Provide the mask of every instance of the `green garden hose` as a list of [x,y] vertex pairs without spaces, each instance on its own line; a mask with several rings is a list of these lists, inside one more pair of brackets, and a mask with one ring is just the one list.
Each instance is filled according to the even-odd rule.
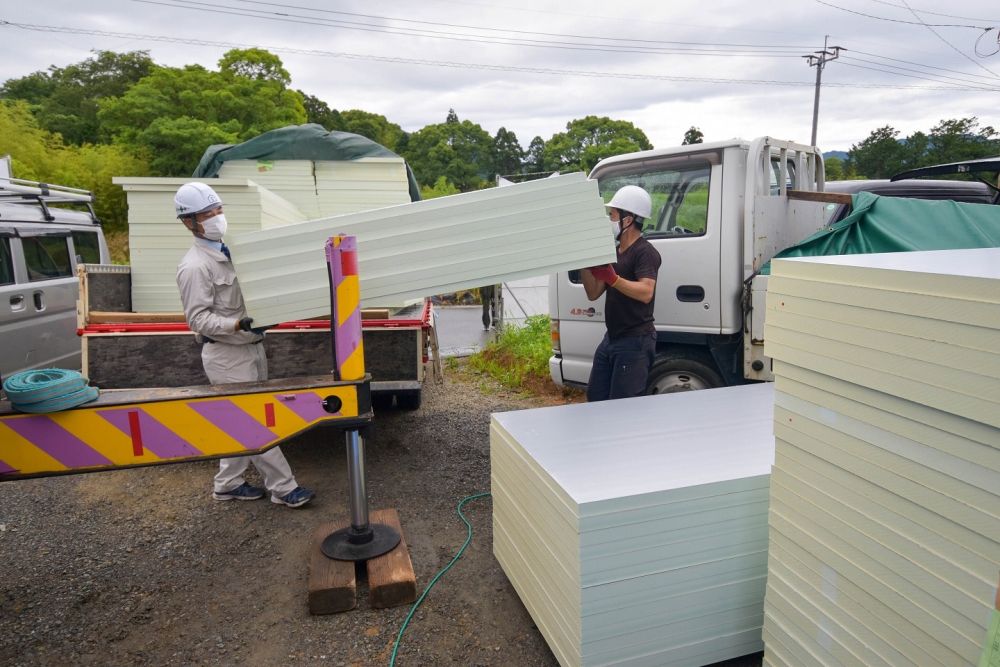
[[405,631],[416,611],[436,583],[460,558],[472,540],[473,529],[471,524],[462,512],[464,505],[473,500],[492,496],[487,492],[468,496],[462,499],[457,506],[457,514],[465,524],[467,528],[467,538],[452,560],[433,577],[423,592],[411,608],[400,629],[394,644],[389,665],[394,667],[400,642]]

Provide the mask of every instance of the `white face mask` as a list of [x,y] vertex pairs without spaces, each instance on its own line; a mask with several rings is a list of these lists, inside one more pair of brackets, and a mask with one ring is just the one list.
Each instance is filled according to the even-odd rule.
[[227,222],[224,214],[219,214],[208,219],[204,220],[201,224],[203,228],[203,235],[206,239],[214,241],[221,241],[227,229]]
[[610,222],[613,233],[616,240],[620,236],[621,232],[621,226],[619,221],[612,220]]

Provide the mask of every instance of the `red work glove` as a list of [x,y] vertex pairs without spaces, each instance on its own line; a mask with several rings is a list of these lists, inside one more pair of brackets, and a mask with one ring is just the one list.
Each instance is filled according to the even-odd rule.
[[594,277],[604,282],[609,286],[613,286],[619,279],[619,277],[612,266],[610,264],[598,267],[591,267],[589,270]]

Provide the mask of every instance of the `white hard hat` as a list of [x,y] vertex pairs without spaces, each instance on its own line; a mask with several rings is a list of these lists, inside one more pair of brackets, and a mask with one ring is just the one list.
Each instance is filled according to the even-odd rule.
[[641,187],[633,185],[628,185],[620,188],[605,206],[609,208],[616,208],[631,213],[644,219],[649,218],[651,214],[652,203],[650,195]]
[[178,189],[174,199],[176,213],[178,218],[193,215],[222,206],[222,201],[216,192],[208,185],[199,182],[185,183]]

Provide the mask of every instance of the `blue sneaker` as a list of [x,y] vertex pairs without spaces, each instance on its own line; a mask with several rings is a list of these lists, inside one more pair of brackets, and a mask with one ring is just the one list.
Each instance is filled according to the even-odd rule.
[[213,492],[213,498],[220,501],[239,500],[257,500],[264,497],[264,489],[255,487],[245,482],[243,484],[227,492]]
[[282,504],[294,508],[300,507],[311,501],[315,496],[315,492],[300,486],[283,496],[271,495],[271,502],[277,504]]

